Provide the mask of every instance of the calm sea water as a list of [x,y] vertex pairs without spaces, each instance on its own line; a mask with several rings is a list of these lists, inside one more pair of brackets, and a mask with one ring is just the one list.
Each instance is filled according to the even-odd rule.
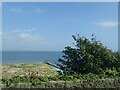
[[61,51],[2,51],[2,63],[11,63],[24,62],[22,63],[27,62],[42,62],[46,61],[53,62],[57,62],[57,61],[62,55]]

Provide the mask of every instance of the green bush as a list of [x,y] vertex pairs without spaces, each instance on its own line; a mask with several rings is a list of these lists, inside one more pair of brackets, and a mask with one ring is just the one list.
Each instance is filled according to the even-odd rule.
[[60,62],[57,64],[63,71],[63,73],[68,75],[71,74],[87,74],[92,73],[100,75],[98,74],[104,74],[105,70],[107,69],[111,70],[109,69],[115,68],[112,72],[113,77],[116,72],[117,71],[113,71],[117,68],[120,68],[120,54],[112,51],[113,50],[108,49],[99,41],[97,41],[93,36],[90,41],[89,39],[88,39],[84,37],[80,37],[79,35],[75,36],[73,34],[73,38],[75,42],[75,47],[71,47],[69,46],[65,47],[64,51],[63,49],[63,54],[64,54],[58,61]]
[[114,77],[118,76],[118,74],[117,70],[113,68],[114,69],[108,69],[108,67],[105,71],[105,75],[107,75],[109,77]]
[[[114,85],[119,86],[120,80],[120,54],[108,49],[99,41],[97,41],[93,36],[90,40],[84,37],[80,37],[78,34],[77,36],[73,36],[73,38],[75,41],[75,46],[74,48],[69,46],[65,47],[65,50],[63,50],[64,55],[59,60],[60,63],[56,64],[63,70],[63,74],[61,71],[60,74],[54,77],[38,77],[33,75],[27,76],[16,76],[9,79],[6,79],[5,77],[1,79],[2,83],[6,85],[7,87],[11,87],[12,83],[15,87],[18,83],[30,83],[34,86],[41,85],[42,82],[57,81],[75,81],[80,80],[81,85],[83,85],[87,83],[88,87],[91,83],[91,85],[95,85],[98,87],[106,85],[110,86],[111,83],[114,87]],[[109,81],[112,80],[113,78],[113,81]],[[95,82],[97,83],[94,83]]]
[[[108,71],[110,74],[107,75],[101,74],[97,75],[92,73],[86,74],[82,75],[84,74],[74,75],[67,75],[65,74],[59,75],[55,77],[29,77],[25,76],[19,77],[21,76],[13,77],[10,79],[2,79],[2,83],[6,85],[8,87],[13,87],[10,85],[17,86],[19,82],[20,83],[31,83],[32,86],[36,87],[37,85],[41,85],[43,82],[48,83],[51,81],[59,81],[57,82],[62,81],[69,81],[74,82],[81,81],[78,83],[84,84],[84,83],[88,84],[92,83],[92,85],[93,85],[95,81],[97,86],[99,84],[103,85],[102,82],[106,83],[105,82],[113,83],[113,82],[109,80],[114,80],[116,84],[117,83],[120,83],[120,78],[116,77],[117,78],[111,77],[111,75],[112,77],[111,72],[113,74],[116,72],[110,70],[106,70],[106,74]],[[103,80],[105,81],[102,81]]]
[[40,80],[42,79],[36,78],[31,78],[31,80],[30,81],[33,86],[40,85],[42,81]]

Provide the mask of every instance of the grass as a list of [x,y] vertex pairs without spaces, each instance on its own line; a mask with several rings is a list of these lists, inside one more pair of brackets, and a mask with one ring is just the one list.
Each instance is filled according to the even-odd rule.
[[29,87],[35,87],[50,88],[48,87],[55,88],[72,88],[76,87],[83,88],[101,88],[99,87],[106,88],[120,88],[120,78],[108,78],[106,77],[100,78],[100,76],[92,74],[91,72],[90,74],[75,76],[77,75],[58,75],[59,73],[49,65],[45,63],[39,62],[41,63],[22,63],[4,64],[2,66],[2,79],[0,79],[3,84],[0,83],[0,85],[4,85],[1,87],[17,87],[19,88],[24,87],[22,88]]
[[49,77],[53,76],[53,77],[57,75],[58,74],[57,71],[52,68],[48,65],[44,63],[40,62],[41,63],[19,63],[5,64],[2,65],[2,78],[6,78],[10,79],[11,77],[18,76],[27,76],[25,75],[30,76],[36,76],[34,75],[39,76],[46,77],[47,76],[51,76]]

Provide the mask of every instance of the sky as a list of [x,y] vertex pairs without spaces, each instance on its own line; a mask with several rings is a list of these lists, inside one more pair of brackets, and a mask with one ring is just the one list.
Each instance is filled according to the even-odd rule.
[[105,46],[114,51],[118,51],[118,3],[112,2],[82,2],[75,2],[77,3],[69,2],[58,3],[52,2],[20,2],[22,3],[14,2],[4,2],[2,5],[2,32],[0,32],[0,35],[2,35],[2,49],[4,50],[11,51],[22,50],[26,51],[30,50],[35,51],[61,51],[67,46],[73,46],[73,42],[72,35],[80,34],[78,35],[83,36],[84,36],[90,39],[93,32],[96,38],[96,39],[101,41]]

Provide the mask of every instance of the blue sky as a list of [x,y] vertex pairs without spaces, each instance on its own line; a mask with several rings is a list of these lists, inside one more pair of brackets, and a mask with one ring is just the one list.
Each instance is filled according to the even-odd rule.
[[99,40],[106,46],[111,49],[115,51],[118,49],[118,30],[117,26],[118,14],[118,9],[117,2],[115,3],[112,2],[110,3],[103,2],[103,3],[98,2],[94,3],[93,2],[85,3],[81,2],[77,3],[52,3],[54,2],[47,3],[38,2],[40,3],[31,2],[25,3],[26,2],[20,3],[11,3],[5,2],[7,3],[3,3],[2,14],[2,18],[3,18],[2,22],[3,30],[0,34],[3,36],[3,40],[2,44],[3,46],[3,50],[27,50],[54,51],[59,51],[63,50],[65,46],[73,46],[72,42],[74,42],[71,36],[77,33],[90,39],[93,32],[96,37],[98,41]]

